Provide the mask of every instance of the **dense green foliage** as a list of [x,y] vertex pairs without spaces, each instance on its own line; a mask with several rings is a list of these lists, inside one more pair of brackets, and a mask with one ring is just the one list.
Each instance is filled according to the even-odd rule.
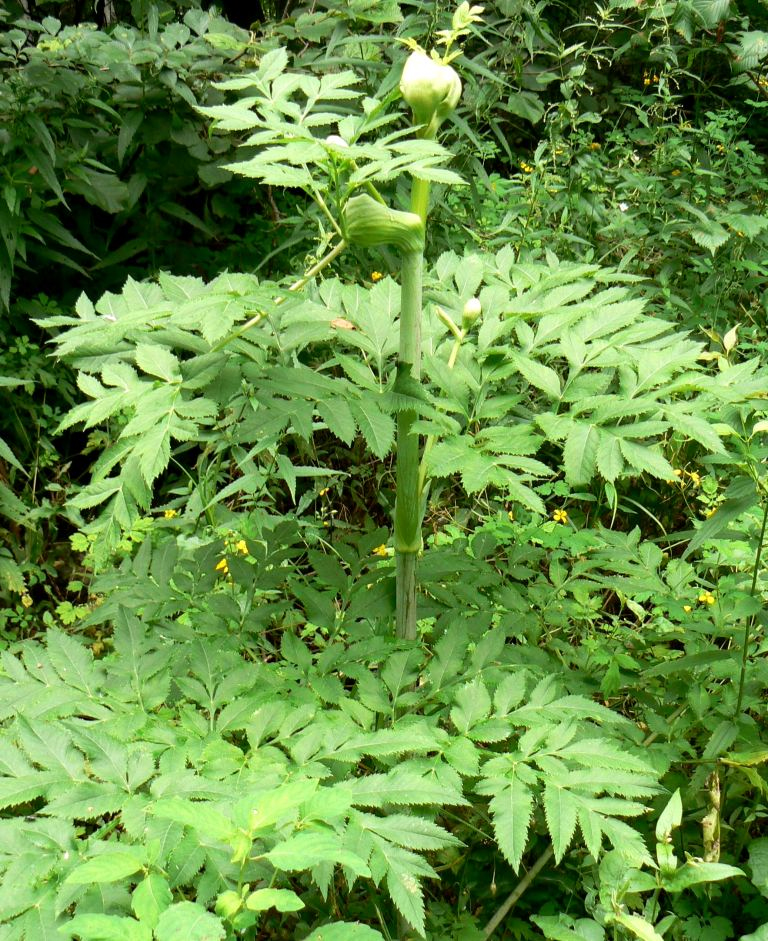
[[[550,939],[554,941],[764,941],[768,936],[766,661],[768,182],[763,116],[768,105],[768,25],[763,7],[725,0],[553,5],[497,1],[483,9],[361,0],[206,11],[198,2],[11,3],[0,4],[0,469],[0,941],[283,941]],[[396,636],[395,457],[415,447],[423,530],[415,641]],[[413,43],[449,58],[465,87],[434,138],[405,107],[398,84]],[[420,377],[398,347],[410,255],[424,251]],[[409,212],[423,199],[428,226]]]

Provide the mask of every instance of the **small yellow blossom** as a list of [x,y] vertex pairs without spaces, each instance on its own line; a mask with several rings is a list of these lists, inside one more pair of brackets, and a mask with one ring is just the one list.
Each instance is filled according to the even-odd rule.
[[32,606],[33,602],[32,598],[29,594],[25,592],[21,597],[21,602],[24,608],[28,608]]
[[596,150],[601,149],[601,144],[597,142],[592,142],[589,146],[592,151]]
[[325,487],[318,492],[318,496],[322,497],[328,494],[330,488],[329,487]]
[[681,172],[679,169],[675,169],[671,171],[671,176],[675,177],[679,176]]
[[646,87],[650,85],[651,81],[650,77],[646,75],[643,80],[643,85]]
[[388,552],[386,544],[381,544],[372,550],[373,554],[382,557],[388,557]]
[[218,571],[226,575],[229,573],[228,564],[226,558],[222,558],[217,564],[215,568],[217,572]]
[[699,473],[695,471],[691,472],[687,472],[690,479],[693,484],[698,488],[701,484],[701,477]]
[[683,608],[684,612],[689,613],[693,610],[691,605],[684,605]]
[[521,161],[520,166],[521,170],[525,173],[532,173],[534,168],[531,165],[524,161]]
[[717,507],[710,507],[704,511],[704,516],[708,519],[712,517],[716,512],[717,511]]
[[514,513],[513,511],[508,511],[508,517],[509,521],[513,522],[515,518]]
[[554,521],[558,523],[565,524],[568,522],[568,516],[567,511],[562,509],[558,509],[553,512],[552,517]]
[[714,605],[716,601],[715,595],[711,592],[707,591],[702,591],[698,598],[699,603],[710,605]]
[[166,509],[164,512],[164,519],[172,519],[178,517],[178,511],[174,509]]
[[371,281],[375,283],[383,279],[384,275],[378,271],[373,271],[371,274]]
[[247,545],[245,539],[240,539],[235,545],[235,549],[239,552],[244,555],[248,555],[249,553]]

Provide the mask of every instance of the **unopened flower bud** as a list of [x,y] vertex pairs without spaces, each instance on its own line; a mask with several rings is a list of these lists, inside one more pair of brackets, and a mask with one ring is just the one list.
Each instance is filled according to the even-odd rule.
[[442,121],[457,105],[461,95],[462,86],[459,76],[452,67],[435,61],[421,51],[414,51],[408,58],[404,67],[400,83],[400,89],[404,99],[411,106],[415,124],[427,125],[427,136],[433,136]]
[[339,135],[332,134],[326,137],[325,142],[327,144],[333,145],[337,147],[342,148],[348,149],[349,145],[347,141]]
[[424,227],[420,216],[414,213],[393,210],[366,194],[362,194],[347,200],[343,215],[346,237],[349,244],[364,247],[372,247],[380,245],[391,245],[403,252],[422,251],[424,244]]
[[462,313],[462,327],[465,331],[471,328],[481,315],[482,311],[482,307],[478,298],[471,298],[464,305]]

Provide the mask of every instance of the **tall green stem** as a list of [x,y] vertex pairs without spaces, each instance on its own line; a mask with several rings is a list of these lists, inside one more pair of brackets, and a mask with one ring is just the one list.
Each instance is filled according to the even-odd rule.
[[[397,424],[396,500],[394,536],[396,563],[396,637],[413,641],[417,634],[416,568],[421,544],[422,505],[420,479],[420,439],[412,430],[418,415],[412,409],[398,413]],[[421,338],[423,251],[403,253],[398,373],[409,371],[411,377],[418,380],[421,374]],[[429,194],[429,182],[414,180],[410,210],[426,222]]]
[[[735,712],[737,716],[741,713],[745,687],[746,672],[748,660],[750,635],[757,619],[753,615],[746,619],[744,635],[742,640],[741,661],[737,701]],[[768,521],[768,497],[763,496],[764,501],[762,524],[754,563],[750,591],[750,595],[754,598],[756,594],[758,576],[760,572],[762,553]]]

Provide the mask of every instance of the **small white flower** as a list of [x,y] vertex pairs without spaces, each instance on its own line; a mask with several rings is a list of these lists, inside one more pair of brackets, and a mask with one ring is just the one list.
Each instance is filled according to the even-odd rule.
[[627,211],[629,207],[627,203],[625,202],[620,202],[618,207],[622,213]]

